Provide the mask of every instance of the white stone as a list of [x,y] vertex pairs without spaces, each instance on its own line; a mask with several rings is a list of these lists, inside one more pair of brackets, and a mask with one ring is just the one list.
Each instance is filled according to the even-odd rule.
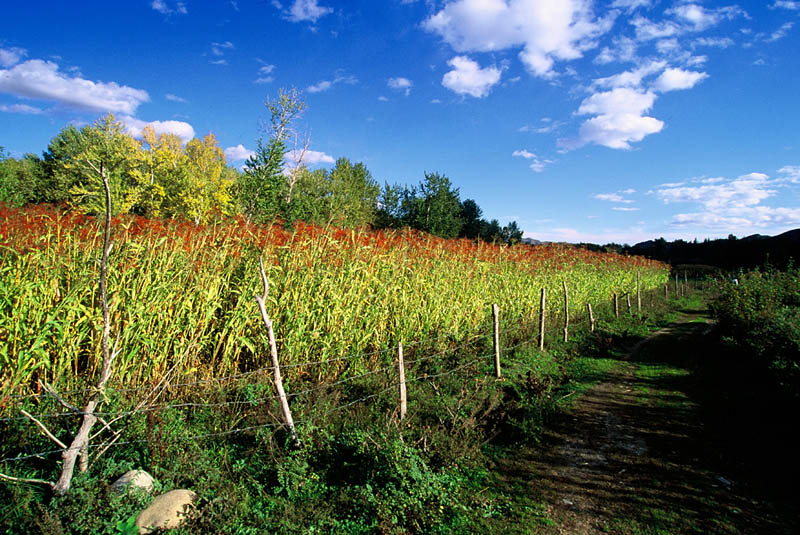
[[143,470],[130,470],[124,474],[110,485],[109,491],[114,493],[121,494],[138,490],[149,493],[153,490],[154,480],[152,476],[147,472]]
[[177,489],[168,492],[154,498],[150,505],[138,514],[135,520],[135,524],[139,529],[139,534],[148,534],[153,532],[157,529],[173,529],[179,527],[187,515],[196,497],[195,493],[189,490]]

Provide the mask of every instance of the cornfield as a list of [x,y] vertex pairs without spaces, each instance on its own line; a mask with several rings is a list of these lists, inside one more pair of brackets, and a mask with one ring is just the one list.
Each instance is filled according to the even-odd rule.
[[[170,369],[181,377],[201,378],[230,375],[268,365],[266,336],[252,295],[262,291],[257,258],[263,257],[270,285],[267,307],[275,326],[281,364],[324,361],[346,355],[363,355],[349,362],[346,371],[338,360],[312,369],[318,381],[378,366],[383,351],[400,341],[428,340],[450,342],[467,337],[489,321],[491,303],[499,304],[504,325],[531,323],[538,313],[540,288],[547,288],[549,317],[563,314],[562,280],[569,287],[571,315],[581,313],[587,304],[608,303],[612,293],[635,293],[638,270],[643,290],[661,288],[668,278],[668,267],[658,262],[555,245],[506,247],[464,240],[445,240],[412,231],[345,230],[297,224],[290,231],[280,225],[255,226],[240,218],[205,226],[127,216],[114,219],[108,281],[112,328],[120,351],[111,383],[133,387],[156,380]],[[0,204],[0,400],[34,391],[41,379],[62,389],[79,388],[93,377],[100,362],[101,309],[98,285],[101,223],[94,218],[41,205],[16,210]]]

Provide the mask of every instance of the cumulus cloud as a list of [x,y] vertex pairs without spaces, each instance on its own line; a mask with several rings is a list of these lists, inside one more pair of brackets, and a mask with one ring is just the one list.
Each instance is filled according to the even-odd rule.
[[614,88],[625,87],[636,88],[640,87],[644,78],[653,74],[665,68],[667,63],[663,61],[652,61],[642,65],[635,69],[610,76],[594,80],[592,84],[592,89],[601,88]]
[[555,75],[554,67],[556,60],[572,60],[582,57],[584,52],[597,46],[596,39],[607,32],[611,27],[617,12],[612,10],[606,18],[599,19],[594,16],[591,0],[575,0],[571,2],[555,2],[551,0],[456,0],[446,4],[442,9],[425,20],[422,25],[424,29],[437,34],[457,52],[488,52],[520,48],[519,58],[531,73],[539,77],[549,78]]
[[691,88],[704,79],[708,78],[708,74],[704,72],[687,71],[679,68],[668,68],[656,79],[653,85],[654,89],[661,92],[665,92],[675,90],[682,90]]
[[241,161],[246,160],[255,155],[254,151],[247,149],[241,144],[224,149],[224,153],[228,161]]
[[469,95],[478,98],[486,97],[493,86],[499,82],[501,77],[501,70],[495,67],[489,67],[481,68],[478,63],[464,56],[457,56],[449,60],[448,65],[453,68],[442,77],[442,85],[458,94]]
[[517,157],[521,157],[527,159],[531,159],[536,158],[536,155],[527,150],[523,149],[524,150],[515,150],[512,154],[512,156]]
[[15,65],[7,69],[0,69],[0,92],[14,95],[20,97],[52,101],[67,107],[95,111],[107,111],[132,115],[141,103],[149,101],[149,96],[146,91],[118,84],[114,82],[96,82],[61,72],[57,63],[34,59]]
[[10,67],[16,64],[27,55],[27,50],[16,47],[11,47],[9,48],[0,48],[0,66],[5,67]]
[[623,87],[604,92],[596,93],[585,99],[577,111],[577,115],[596,115],[582,123],[578,140],[560,140],[559,144],[566,149],[573,149],[589,143],[593,143],[615,149],[631,149],[630,143],[640,141],[647,135],[660,132],[665,124],[661,120],[643,115],[652,108],[656,95],[652,92]]
[[800,166],[796,165],[789,165],[783,167],[778,170],[778,172],[783,180],[787,180],[793,183],[800,183]]
[[637,53],[638,43],[633,39],[622,36],[614,37],[612,47],[604,47],[595,59],[594,62],[598,64],[606,64],[614,62],[633,62],[637,57]]
[[721,7],[716,9],[707,9],[700,5],[690,3],[677,6],[666,11],[667,14],[672,14],[679,20],[689,25],[690,29],[694,31],[702,31],[717,24],[726,19],[730,20],[740,15],[745,16],[745,12],[736,6]]
[[528,168],[537,173],[543,172],[546,166],[554,162],[551,160],[541,159],[535,154],[525,149],[520,150],[515,150],[512,154],[513,157],[520,157],[531,161]]
[[157,135],[164,134],[176,134],[184,143],[195,137],[195,133],[193,127],[189,124],[185,122],[172,120],[162,121],[146,121],[128,116],[123,116],[120,120],[125,126],[125,132],[137,139],[142,139],[142,130],[147,126],[152,127]]
[[297,161],[302,155],[302,161],[301,163],[307,166],[313,166],[325,163],[329,164],[336,163],[333,157],[321,151],[307,150],[303,153],[299,150],[293,150],[287,152],[284,157],[284,160],[287,165],[293,166],[297,166]]
[[413,87],[413,83],[410,79],[403,77],[390,77],[387,82],[387,86],[391,89],[398,91],[402,91],[407,96],[409,95],[412,87]]
[[[309,22],[314,23],[322,17],[333,12],[332,8],[318,5],[318,0],[294,0],[291,6],[288,10],[284,10],[284,15],[289,21],[296,22]],[[283,9],[281,2],[273,2],[273,4],[280,9]]]

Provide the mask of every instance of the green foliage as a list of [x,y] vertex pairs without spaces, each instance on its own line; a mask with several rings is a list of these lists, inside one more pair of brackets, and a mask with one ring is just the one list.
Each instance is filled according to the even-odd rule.
[[44,201],[44,173],[43,162],[37,156],[30,154],[25,155],[22,159],[11,158],[6,156],[1,146],[0,149],[0,202],[5,202],[13,206],[22,206],[29,203]]
[[774,385],[789,393],[800,396],[800,270],[792,269],[785,272],[756,270],[739,276],[737,281],[722,281],[717,286],[718,296],[711,305],[722,335],[739,346],[757,371],[771,375]]
[[464,224],[461,218],[461,207],[458,188],[454,188],[450,180],[446,176],[435,173],[425,173],[425,179],[416,191],[416,196],[410,204],[412,212],[406,217],[414,223],[414,228],[445,238],[458,237]]

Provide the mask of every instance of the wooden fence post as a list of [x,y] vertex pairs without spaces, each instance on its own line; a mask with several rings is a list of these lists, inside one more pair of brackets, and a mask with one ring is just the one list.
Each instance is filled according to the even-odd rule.
[[544,349],[545,321],[545,314],[546,296],[545,289],[544,286],[541,290],[540,303],[539,326],[539,349],[542,350]]
[[564,342],[568,342],[568,328],[569,324],[568,305],[569,305],[568,292],[566,280],[563,280],[564,300],[564,337],[563,335]]
[[637,268],[637,305],[638,313],[641,317],[642,309],[641,283],[640,271]]
[[592,307],[590,303],[587,303],[588,317],[589,317],[590,325],[590,332],[594,332],[595,328],[595,320],[593,314]]
[[399,379],[400,410],[400,420],[404,419],[407,413],[407,398],[405,374],[403,351],[403,347],[401,341],[398,344],[398,357]]
[[613,306],[614,314],[616,318],[619,318],[619,314],[618,297],[617,293],[613,293]]
[[495,374],[497,378],[501,378],[500,357],[499,326],[499,307],[496,303],[492,305],[493,327],[493,338],[494,354]]

